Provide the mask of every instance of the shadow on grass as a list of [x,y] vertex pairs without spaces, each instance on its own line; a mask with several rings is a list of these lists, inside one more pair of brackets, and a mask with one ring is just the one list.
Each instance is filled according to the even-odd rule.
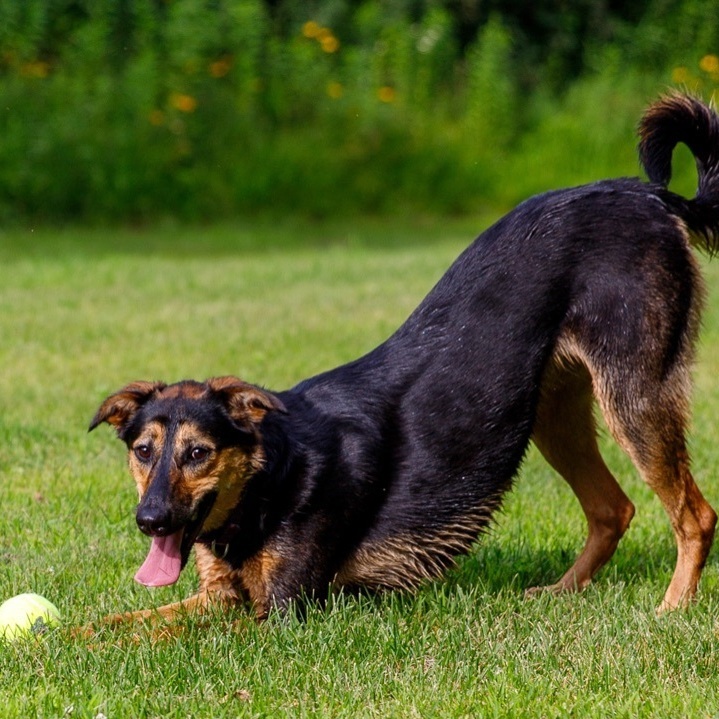
[[[460,559],[456,568],[449,572],[445,581],[448,587],[468,587],[479,582],[488,593],[504,591],[510,586],[522,592],[530,587],[550,585],[558,581],[574,562],[581,547],[556,547],[538,548],[527,545],[502,546],[494,543],[481,545],[469,555]],[[654,582],[665,576],[668,581],[674,568],[676,557],[676,549],[671,534],[659,542],[654,541],[643,545],[626,537],[611,560],[596,576],[595,583],[600,585],[604,578],[616,577],[619,582]]]
[[[527,545],[503,546],[493,543],[478,546],[471,554],[459,559],[456,567],[418,593],[406,592],[397,594],[396,599],[388,594],[375,595],[374,602],[424,603],[425,598],[419,599],[427,590],[432,597],[426,601],[452,601],[465,595],[484,596],[515,596],[517,601],[524,601],[526,590],[531,587],[551,585],[557,581],[571,565],[577,556],[573,548],[537,548]],[[669,533],[662,541],[643,544],[639,541],[627,541],[625,547],[620,546],[613,558],[597,575],[593,584],[594,589],[602,593],[604,587],[611,595],[613,586],[624,586],[631,590],[657,585],[656,598],[657,605],[670,579],[675,566],[676,550],[672,537]],[[710,571],[718,562],[711,556],[707,566]]]

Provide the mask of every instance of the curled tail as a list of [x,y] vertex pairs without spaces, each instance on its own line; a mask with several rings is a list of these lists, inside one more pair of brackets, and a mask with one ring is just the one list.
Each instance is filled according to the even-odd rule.
[[719,118],[714,110],[695,97],[677,93],[665,97],[649,107],[640,123],[639,129],[640,139],[639,150],[641,163],[651,181],[666,187],[671,179],[671,160],[674,147],[681,142],[689,148],[696,160],[699,180],[696,201],[719,202]]
[[640,160],[650,180],[666,189],[671,177],[671,163],[674,147],[680,142],[685,144],[695,157],[698,174],[698,189],[694,200],[682,201],[676,195],[672,205],[694,234],[702,237],[704,248],[713,254],[719,251],[719,117],[714,109],[693,96],[677,93],[664,97],[649,107],[639,125],[640,144],[639,149]]

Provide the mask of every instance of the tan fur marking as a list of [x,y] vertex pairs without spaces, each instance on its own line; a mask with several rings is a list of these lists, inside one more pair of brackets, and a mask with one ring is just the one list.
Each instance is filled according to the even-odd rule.
[[500,504],[500,497],[488,498],[486,505],[474,513],[468,514],[430,536],[424,537],[409,533],[376,541],[366,541],[355,550],[337,574],[334,581],[339,586],[365,586],[378,589],[412,589],[426,581],[440,576],[450,566],[454,566],[457,555],[466,553],[489,522],[494,510]]
[[232,605],[226,598],[220,595],[201,591],[186,599],[156,608],[115,614],[103,618],[99,624],[106,626],[111,626],[139,622],[151,624],[168,623],[187,616],[200,616],[208,612],[211,608]]
[[268,411],[286,411],[280,400],[271,393],[233,376],[225,376],[208,379],[206,383],[211,390],[226,395],[227,403],[231,416],[237,421],[254,426],[260,423]]
[[132,475],[136,484],[140,498],[142,497],[147,490],[151,479],[151,466],[138,460],[134,452],[134,448],[142,445],[148,445],[157,453],[161,452],[165,442],[166,430],[163,424],[159,422],[153,422],[146,425],[134,443],[128,454],[128,464]]
[[230,600],[240,600],[244,598],[244,589],[242,583],[242,578],[239,570],[233,570],[227,562],[215,556],[208,547],[202,544],[195,544],[196,565],[200,581],[200,591],[215,594]]
[[163,398],[173,398],[202,399],[206,394],[206,389],[202,384],[193,382],[184,384],[182,383],[175,385],[167,389],[173,391],[165,391],[163,394]]
[[533,434],[535,444],[552,467],[569,483],[580,502],[588,522],[588,537],[584,549],[573,565],[557,583],[548,587],[538,587],[528,590],[529,595],[546,590],[554,592],[579,590],[587,586],[596,572],[610,559],[634,514],[634,508],[605,465],[598,450],[593,412],[593,396],[590,376],[585,366],[570,355],[570,346],[568,340],[553,360],[545,373]]
[[[198,501],[209,492],[214,490],[216,486],[215,468],[217,460],[215,454],[215,442],[212,437],[200,431],[193,422],[183,422],[176,428],[172,450],[175,468],[173,480],[173,490],[189,504]],[[186,455],[195,447],[200,447],[210,450],[211,454],[207,461],[196,466],[185,462]]]
[[214,556],[208,547],[198,544],[195,549],[201,591],[216,595],[226,601],[235,602],[244,599],[252,603],[258,616],[262,617],[269,611],[271,600],[270,589],[272,578],[282,562],[282,555],[269,545],[247,560],[239,570],[233,570],[227,562]]
[[203,528],[207,531],[220,527],[227,519],[230,513],[237,505],[248,480],[262,468],[264,460],[263,452],[258,445],[252,454],[248,454],[242,449],[231,447],[226,449],[219,453],[209,474],[199,480],[193,481],[193,491],[202,495],[209,491],[217,491],[217,498],[210,514],[207,518]]
[[137,381],[129,384],[121,390],[106,398],[99,408],[90,425],[90,430],[96,427],[102,422],[107,422],[119,430],[138,410],[141,404],[145,401],[155,392],[165,387],[165,383],[159,382]]
[[175,432],[173,452],[177,458],[189,449],[195,446],[203,446],[212,449],[215,445],[215,440],[211,435],[201,432],[197,426],[192,422],[187,421],[180,423]]
[[270,588],[272,577],[282,563],[282,556],[268,547],[264,547],[255,555],[246,561],[241,569],[241,573],[243,585],[246,590],[258,616],[264,616],[269,610],[272,599]]
[[228,375],[224,376],[213,377],[206,380],[206,384],[212,391],[219,392],[230,390],[235,391],[253,387],[254,386],[237,377],[232,375]]

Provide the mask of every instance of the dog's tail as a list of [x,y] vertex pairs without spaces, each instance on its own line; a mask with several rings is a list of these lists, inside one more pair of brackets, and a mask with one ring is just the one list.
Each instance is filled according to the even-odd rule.
[[695,199],[674,204],[674,208],[695,235],[701,236],[703,247],[713,254],[719,251],[719,117],[714,109],[693,96],[678,93],[674,93],[664,97],[650,107],[640,122],[639,131],[640,138],[639,149],[640,160],[650,180],[666,189],[671,177],[671,161],[674,148],[680,142],[685,144],[695,157],[698,174],[698,187]]

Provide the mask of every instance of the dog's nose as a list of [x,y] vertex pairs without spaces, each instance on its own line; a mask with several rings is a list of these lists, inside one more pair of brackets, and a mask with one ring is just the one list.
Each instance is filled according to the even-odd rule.
[[153,505],[144,506],[140,505],[137,510],[136,517],[137,524],[140,530],[145,534],[149,536],[166,536],[172,533],[172,523],[169,514],[164,508]]

